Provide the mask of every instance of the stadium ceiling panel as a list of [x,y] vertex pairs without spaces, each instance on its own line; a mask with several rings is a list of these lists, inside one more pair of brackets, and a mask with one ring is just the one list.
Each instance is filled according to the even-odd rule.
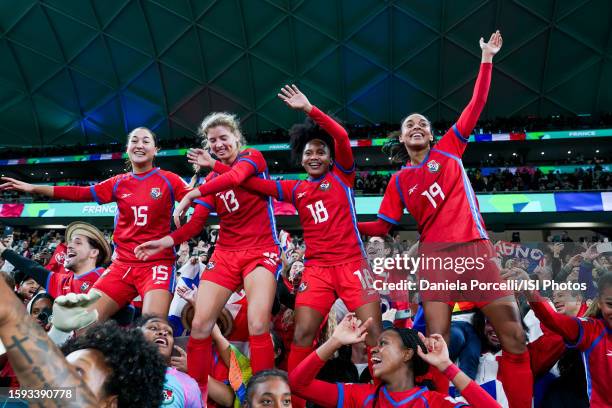
[[102,143],[122,140],[129,129],[142,124],[153,128],[165,139],[192,135],[203,116],[212,110],[227,110],[240,114],[246,134],[287,126],[302,119],[275,99],[279,87],[288,82],[298,83],[317,104],[349,123],[398,122],[407,112],[424,112],[433,120],[455,118],[470,96],[479,61],[478,39],[500,28],[506,43],[496,62],[492,90],[484,117],[592,113],[612,110],[611,2],[607,0],[445,0],[357,0],[24,0],[0,2],[0,143],[4,146]]

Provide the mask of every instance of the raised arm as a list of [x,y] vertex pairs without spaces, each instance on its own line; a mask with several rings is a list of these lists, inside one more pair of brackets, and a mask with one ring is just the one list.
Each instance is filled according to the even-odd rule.
[[467,138],[474,128],[487,100],[491,80],[492,62],[494,56],[500,49],[502,45],[502,38],[500,33],[497,31],[491,35],[489,42],[485,43],[481,37],[480,42],[480,46],[482,50],[482,54],[480,70],[477,78],[472,97],[470,101],[462,113],[456,125],[459,133],[463,138]]
[[348,173],[354,171],[354,160],[347,131],[338,123],[326,114],[311,104],[305,95],[294,85],[286,85],[277,96],[284,101],[286,105],[295,110],[302,110],[333,138],[335,151],[335,163],[343,172]]
[[14,251],[6,248],[0,240],[0,256],[4,259],[9,261],[15,268],[26,276],[32,277],[37,283],[46,289],[49,275],[53,273],[38,263],[20,255]]
[[371,318],[363,324],[355,317],[354,313],[349,313],[345,317],[338,325],[334,331],[333,335],[315,351],[313,352],[304,360],[290,373],[289,378],[290,385],[292,392],[301,397],[314,402],[315,404],[327,407],[335,407],[338,403],[338,385],[315,379],[316,375],[324,365],[327,360],[331,358],[336,351],[342,346],[357,343],[364,341]]
[[[63,395],[59,392],[54,406],[71,407],[99,407],[98,402],[92,392],[41,328],[28,316],[20,301],[2,279],[0,281],[0,339],[7,349],[8,358],[21,386],[26,389],[53,390],[63,388],[72,388],[74,398],[69,400],[59,397]],[[52,400],[48,400],[50,406]]]
[[563,337],[566,342],[573,344],[577,343],[580,333],[580,326],[575,318],[556,312],[548,302],[548,301],[535,291],[529,293],[530,300],[529,303],[536,316],[547,328]]
[[418,355],[426,362],[436,368],[446,376],[473,408],[482,408],[501,407],[488,393],[472,380],[456,366],[452,362],[449,357],[448,348],[442,336],[438,334],[433,334],[427,338],[419,333],[420,338],[427,348],[427,354],[419,346],[417,350]]

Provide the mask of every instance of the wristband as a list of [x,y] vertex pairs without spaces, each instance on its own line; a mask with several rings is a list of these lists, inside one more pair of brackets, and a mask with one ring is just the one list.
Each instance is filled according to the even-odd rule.
[[455,377],[460,371],[460,370],[456,365],[451,363],[443,372],[443,373],[451,382]]

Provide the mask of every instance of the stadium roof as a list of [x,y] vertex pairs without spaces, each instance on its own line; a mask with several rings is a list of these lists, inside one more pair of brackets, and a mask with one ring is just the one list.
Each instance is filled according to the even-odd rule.
[[433,120],[454,118],[468,100],[479,63],[478,39],[499,28],[504,35],[505,47],[497,58],[492,89],[485,116],[572,114],[612,111],[612,55],[611,28],[612,2],[605,0],[464,0],[460,1],[298,0],[19,0],[0,3],[0,145],[48,145],[123,141],[128,129],[142,125],[153,127],[162,138],[177,138],[192,134],[206,112],[223,109],[240,114],[246,134],[286,126],[302,119],[275,99],[280,85],[295,81],[319,105],[347,122],[398,122],[407,112],[421,111]]

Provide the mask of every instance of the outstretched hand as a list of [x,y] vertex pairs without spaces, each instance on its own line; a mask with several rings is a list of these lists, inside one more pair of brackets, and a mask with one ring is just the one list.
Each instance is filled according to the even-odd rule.
[[482,50],[482,62],[491,62],[493,57],[501,48],[503,43],[503,39],[498,29],[497,31],[492,34],[488,42],[484,42],[484,38],[481,37],[479,43]]
[[307,113],[311,112],[312,106],[308,99],[294,84],[290,85],[285,85],[278,94],[278,97],[285,102],[286,105],[293,109],[297,110],[301,110]]
[[442,371],[452,363],[449,357],[448,347],[443,337],[439,334],[432,334],[427,338],[420,332],[417,334],[427,349],[427,353],[422,350],[420,345],[417,348],[417,353],[424,361]]
[[0,178],[3,182],[0,186],[0,191],[8,190],[12,190],[27,193],[32,193],[34,189],[33,185],[13,178],[7,177]]
[[359,343],[365,341],[367,330],[372,322],[372,318],[370,317],[364,322],[358,319],[354,313],[348,313],[335,329],[332,337],[343,345],[347,345]]
[[53,307],[53,313],[52,322],[55,327],[62,331],[67,332],[84,328],[92,324],[97,321],[98,315],[96,310],[89,310],[89,307],[101,298],[101,294],[95,290],[91,290],[86,294],[80,294],[70,293],[66,295],[60,296],[55,300]]
[[211,169],[214,167],[215,161],[210,154],[206,149],[198,148],[191,148],[187,154],[188,162],[201,168],[204,167]]

